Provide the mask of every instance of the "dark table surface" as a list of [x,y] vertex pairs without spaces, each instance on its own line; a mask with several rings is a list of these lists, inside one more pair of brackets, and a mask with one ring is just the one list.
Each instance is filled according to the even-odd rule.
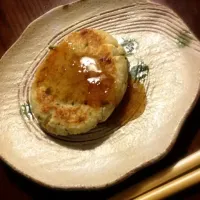
[[[168,166],[174,163],[188,155],[200,149],[200,99],[183,126],[177,141],[174,147],[166,157],[157,163],[139,172],[121,183],[110,188],[98,191],[57,191],[42,187],[30,181],[14,171],[0,160],[0,200],[15,199],[25,200],[34,199],[52,199],[50,198],[59,199],[63,198],[66,199],[106,199],[117,192],[122,190],[127,187],[134,184]],[[0,0],[0,58],[10,46],[17,39],[28,24],[36,18],[52,8],[59,5],[68,3],[74,1],[64,0]],[[175,10],[184,20],[197,37],[200,39],[200,27],[199,23],[200,19],[200,0],[154,0],[163,3]],[[200,200],[200,184],[199,184],[169,198],[167,199],[174,199],[179,200],[183,199],[190,200]]]

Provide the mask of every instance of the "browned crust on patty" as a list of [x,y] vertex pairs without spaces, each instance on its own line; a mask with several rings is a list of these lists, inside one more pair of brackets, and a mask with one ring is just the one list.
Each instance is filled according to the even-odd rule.
[[[67,127],[83,127],[85,122],[87,126],[91,126],[89,129],[93,128],[98,123],[105,120],[101,113],[104,108],[109,107],[108,112],[112,113],[119,100],[116,100],[116,78],[117,80],[115,53],[118,56],[123,56],[118,52],[117,48],[120,48],[114,39],[103,31],[96,31],[92,29],[84,29],[78,32],[71,33],[52,50],[47,55],[43,62],[39,65],[34,78],[31,91],[31,99],[33,106],[33,112],[39,120],[44,128],[51,131],[56,129],[50,127],[51,120],[56,123],[52,126],[56,125],[64,127],[69,133],[73,133],[73,130]],[[85,70],[80,62],[83,57],[95,59],[95,64],[99,71],[95,71]],[[97,79],[97,83],[89,82],[90,79]],[[95,119],[91,119],[92,123],[88,123],[91,117]],[[79,133],[86,132],[87,128]],[[107,43],[111,40],[111,44]],[[75,133],[80,132],[76,130]]]

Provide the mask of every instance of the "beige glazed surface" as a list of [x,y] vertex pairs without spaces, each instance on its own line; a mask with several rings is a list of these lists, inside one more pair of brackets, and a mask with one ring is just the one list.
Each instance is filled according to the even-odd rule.
[[[79,1],[69,6],[61,6],[52,10],[35,21],[28,27],[19,39],[0,60],[0,91],[1,95],[0,104],[0,151],[2,159],[18,171],[38,182],[51,187],[62,188],[98,188],[113,184],[119,181],[143,167],[165,155],[175,141],[182,123],[191,109],[198,95],[200,79],[200,44],[180,19],[170,10],[162,6],[141,1],[137,2],[132,0],[119,1],[115,0],[95,0]],[[69,33],[83,28],[95,28],[104,30],[111,34],[120,42],[121,40],[134,41],[135,46],[130,53],[127,45],[128,58],[130,65],[130,69],[139,62],[144,62],[149,68],[149,74],[144,83],[147,97],[147,104],[143,113],[138,118],[112,130],[103,138],[88,142],[82,142],[74,145],[74,142],[66,142],[54,139],[45,134],[37,125],[33,116],[28,112],[30,108],[27,102],[29,98],[29,88],[36,68],[49,50],[49,46],[54,45]],[[108,130],[104,127],[96,131],[104,132]],[[87,140],[92,140],[89,134]]]

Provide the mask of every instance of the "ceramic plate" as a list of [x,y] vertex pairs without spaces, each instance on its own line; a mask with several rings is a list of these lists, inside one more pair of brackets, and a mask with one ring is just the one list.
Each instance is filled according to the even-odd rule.
[[[200,44],[180,18],[174,12],[163,6],[143,1],[123,0],[84,0],[73,4],[57,7],[36,20],[29,26],[18,40],[6,53],[0,61],[0,148],[1,158],[16,170],[35,181],[44,185],[57,188],[101,188],[115,183],[134,173],[139,169],[152,163],[164,156],[174,143],[183,122],[194,104],[198,94],[200,82]],[[41,130],[30,111],[29,98],[29,88],[35,70],[48,51],[50,46],[54,45],[67,34],[86,27],[102,29],[110,33],[119,40],[126,49],[130,63],[130,70],[132,74],[137,67],[148,67],[148,74],[140,74],[139,80],[144,82],[147,103],[143,112],[135,119],[120,127],[100,127],[82,137],[73,138],[69,137],[65,141],[52,138]]]

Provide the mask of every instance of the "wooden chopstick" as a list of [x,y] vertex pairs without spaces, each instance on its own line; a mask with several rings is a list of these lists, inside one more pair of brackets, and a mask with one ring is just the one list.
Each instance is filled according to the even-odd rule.
[[177,162],[177,163],[170,167],[145,180],[138,184],[134,185],[122,192],[117,194],[110,199],[111,200],[128,200],[132,199],[153,189],[173,179],[193,169],[196,167],[200,166],[200,150],[196,152]]
[[165,198],[171,195],[181,191],[195,184],[200,183],[200,168],[197,169],[172,181],[150,191],[138,197],[134,198],[134,200],[160,200]]

